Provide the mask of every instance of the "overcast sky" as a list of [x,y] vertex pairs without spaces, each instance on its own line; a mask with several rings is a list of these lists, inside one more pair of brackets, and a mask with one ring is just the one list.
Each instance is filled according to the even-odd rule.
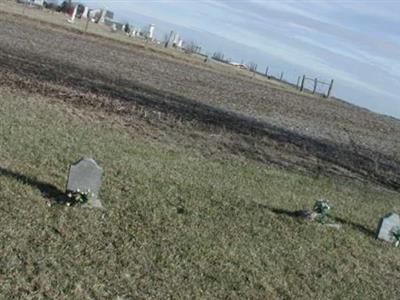
[[383,0],[377,1],[362,0],[358,1],[312,1],[202,0],[86,0],[91,7],[106,7],[115,12],[115,18],[142,26],[148,23],[155,23],[159,38],[172,28],[179,31],[185,39],[198,41],[206,52],[221,51],[236,61],[256,61],[259,71],[264,71],[267,65],[276,77],[283,70],[287,79],[295,82],[298,75],[305,74],[325,80],[335,79],[334,95],[371,110],[400,118],[400,99],[398,91],[400,87],[400,0],[387,1]]

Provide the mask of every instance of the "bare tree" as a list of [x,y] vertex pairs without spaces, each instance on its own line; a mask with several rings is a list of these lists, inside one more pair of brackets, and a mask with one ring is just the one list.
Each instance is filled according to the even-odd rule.
[[251,72],[255,72],[257,71],[257,67],[258,67],[256,63],[253,62],[249,62],[248,67],[249,65],[249,69]]
[[167,44],[169,40],[169,34],[167,33],[164,34],[163,43],[166,44]]
[[194,41],[190,41],[190,42],[185,43],[184,49],[186,53],[192,54],[193,53],[199,53],[201,51],[201,47],[195,42]]
[[128,23],[127,22],[124,26],[124,32],[127,34],[129,34],[131,30],[130,24]]
[[223,53],[221,52],[215,52],[212,57],[214,59],[218,61],[225,61],[225,58]]

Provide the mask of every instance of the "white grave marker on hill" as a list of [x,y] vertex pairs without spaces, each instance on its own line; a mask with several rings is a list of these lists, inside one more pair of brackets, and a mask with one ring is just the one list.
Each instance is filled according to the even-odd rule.
[[67,20],[69,21],[67,22],[74,23],[76,15],[77,15],[78,7],[78,5],[76,5],[74,9],[72,14],[71,19]]

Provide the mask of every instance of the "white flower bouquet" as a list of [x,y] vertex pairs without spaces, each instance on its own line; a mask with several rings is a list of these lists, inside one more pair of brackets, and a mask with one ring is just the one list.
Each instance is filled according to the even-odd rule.
[[84,204],[88,202],[91,197],[94,197],[94,193],[91,193],[90,189],[89,189],[86,191],[81,191],[79,188],[75,191],[77,192],[68,192],[67,195],[68,200],[67,201],[67,205],[69,206],[79,204]]

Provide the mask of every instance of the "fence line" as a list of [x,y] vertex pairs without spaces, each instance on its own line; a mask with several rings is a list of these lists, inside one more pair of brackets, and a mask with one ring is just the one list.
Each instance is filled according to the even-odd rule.
[[[267,66],[264,74],[260,72],[257,72],[258,74],[266,77],[269,79],[274,79],[291,85],[295,87],[302,92],[307,91],[311,92],[313,94],[320,94],[328,99],[330,97],[333,89],[334,82],[333,78],[330,82],[325,82],[316,78],[307,77],[306,75],[301,75],[297,77],[297,81],[295,84],[291,82],[284,80],[284,71],[280,72],[279,77],[276,77],[269,73],[271,67]],[[318,92],[318,87],[327,87],[326,92]],[[305,85],[308,81],[312,83],[312,88],[307,89]]]
[[328,98],[330,95],[331,94],[334,82],[333,78],[330,83],[325,82],[317,79],[318,78],[312,78],[308,77],[305,75],[303,75],[300,87],[299,86],[299,77],[298,80],[297,85],[301,92],[305,90],[305,84],[307,80],[313,82],[313,86],[312,93],[315,94],[317,90],[318,85],[326,86],[330,86],[328,88],[327,94],[322,94]]

